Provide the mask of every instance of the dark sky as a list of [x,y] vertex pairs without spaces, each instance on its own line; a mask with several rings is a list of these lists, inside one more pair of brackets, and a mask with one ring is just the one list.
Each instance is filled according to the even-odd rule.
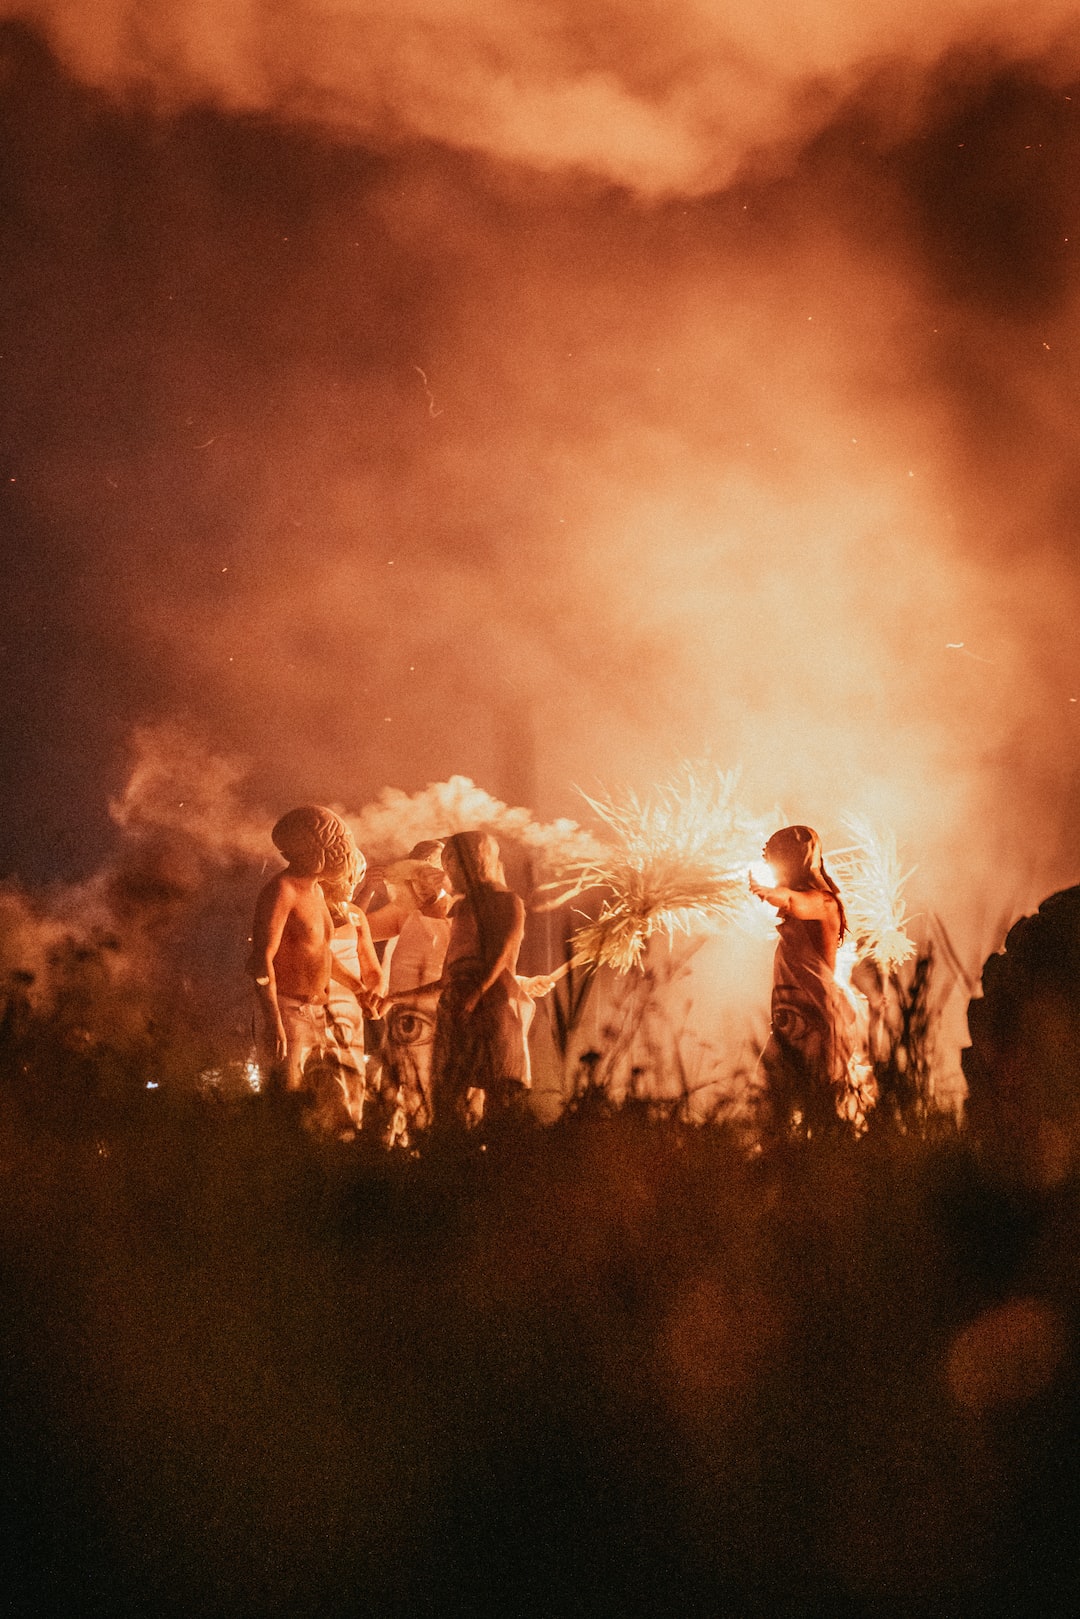
[[136,725],[171,719],[221,753],[247,756],[252,800],[278,811],[299,797],[360,806],[387,782],[411,790],[459,771],[546,814],[577,812],[574,784],[649,780],[686,755],[742,765],[752,807],[819,824],[828,844],[850,810],[895,828],[932,903],[985,915],[1077,879],[1078,600],[1076,406],[1080,329],[1080,55],[1053,35],[1054,7],[1026,13],[1027,38],[990,29],[975,5],[907,17],[808,7],[804,18],[630,0],[590,8],[587,24],[567,5],[341,7],[331,16],[292,5],[209,24],[196,7],[0,5],[0,417],[4,591],[0,872],[38,881],[88,872],[103,856]]

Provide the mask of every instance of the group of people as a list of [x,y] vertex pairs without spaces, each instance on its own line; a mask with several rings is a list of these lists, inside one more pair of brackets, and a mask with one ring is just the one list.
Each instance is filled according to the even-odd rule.
[[271,835],[287,866],[264,886],[256,904],[250,961],[260,1013],[257,1047],[260,1067],[271,1089],[307,1093],[317,1127],[347,1138],[368,1118],[390,1146],[424,1131],[464,1127],[514,1113],[530,1083],[528,1032],[536,997],[549,991],[556,977],[521,978],[516,971],[526,918],[523,903],[506,885],[497,841],[485,831],[467,831],[417,844],[406,858],[370,873],[345,821],[322,806],[302,806],[281,818]]
[[[347,1138],[368,1116],[387,1144],[406,1143],[421,1132],[464,1128],[513,1116],[530,1084],[528,1034],[536,999],[551,990],[559,974],[523,979],[516,970],[526,922],[523,901],[507,887],[497,842],[488,832],[467,831],[417,844],[406,858],[370,873],[346,823],[330,809],[309,805],[290,811],[273,827],[272,838],[287,865],[262,888],[256,907],[249,964],[260,1008],[258,1062],[270,1088],[307,1094],[316,1126]],[[775,956],[769,1041],[762,1055],[759,1113],[762,1136],[782,1136],[796,1122],[814,1130],[835,1121],[852,1059],[855,1013],[835,978],[836,957],[847,925],[842,900],[822,858],[820,839],[810,827],[791,825],[772,835],[762,852],[777,881],[770,886],[750,878],[750,891],[777,911],[779,938]]]

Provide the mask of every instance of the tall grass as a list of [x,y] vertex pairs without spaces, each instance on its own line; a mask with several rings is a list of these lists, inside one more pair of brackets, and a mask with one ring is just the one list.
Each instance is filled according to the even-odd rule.
[[[996,1183],[958,1129],[936,1123],[919,1051],[880,1076],[879,1122],[859,1139],[839,1132],[756,1157],[730,1121],[704,1127],[615,1093],[569,1108],[559,1123],[412,1159],[314,1139],[288,1110],[259,1098],[212,1106],[175,1088],[146,1091],[145,1056],[133,1052],[105,1079],[23,1032],[10,1032],[0,1080],[0,1349],[6,1374],[0,1479],[14,1569],[5,1592],[11,1612],[122,1615],[568,1614],[979,1615],[1071,1612],[1075,1599],[1077,1373],[1069,1343],[1080,1299],[1080,1199],[1072,1182],[1027,1195]],[[923,1039],[926,991],[912,979],[899,1018],[910,1046]]]

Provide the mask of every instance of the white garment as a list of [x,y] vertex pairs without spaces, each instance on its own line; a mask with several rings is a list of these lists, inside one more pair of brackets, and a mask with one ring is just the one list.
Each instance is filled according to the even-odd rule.
[[449,918],[427,916],[418,910],[408,913],[389,953],[388,993],[393,994],[437,981],[441,976],[452,925]]
[[[366,1063],[363,1012],[357,998],[347,986],[331,975],[326,1012],[326,1026],[329,1052],[333,1059],[347,1112],[356,1126],[360,1126],[366,1087]],[[356,932],[354,928],[331,939],[331,950],[336,961],[355,977],[361,976]]]

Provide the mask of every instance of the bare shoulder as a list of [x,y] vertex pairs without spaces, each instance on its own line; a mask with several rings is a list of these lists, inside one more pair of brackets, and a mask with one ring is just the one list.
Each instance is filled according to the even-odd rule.
[[280,898],[294,898],[297,891],[295,883],[287,871],[282,870],[270,878],[263,886],[259,894],[259,903],[274,903]]

